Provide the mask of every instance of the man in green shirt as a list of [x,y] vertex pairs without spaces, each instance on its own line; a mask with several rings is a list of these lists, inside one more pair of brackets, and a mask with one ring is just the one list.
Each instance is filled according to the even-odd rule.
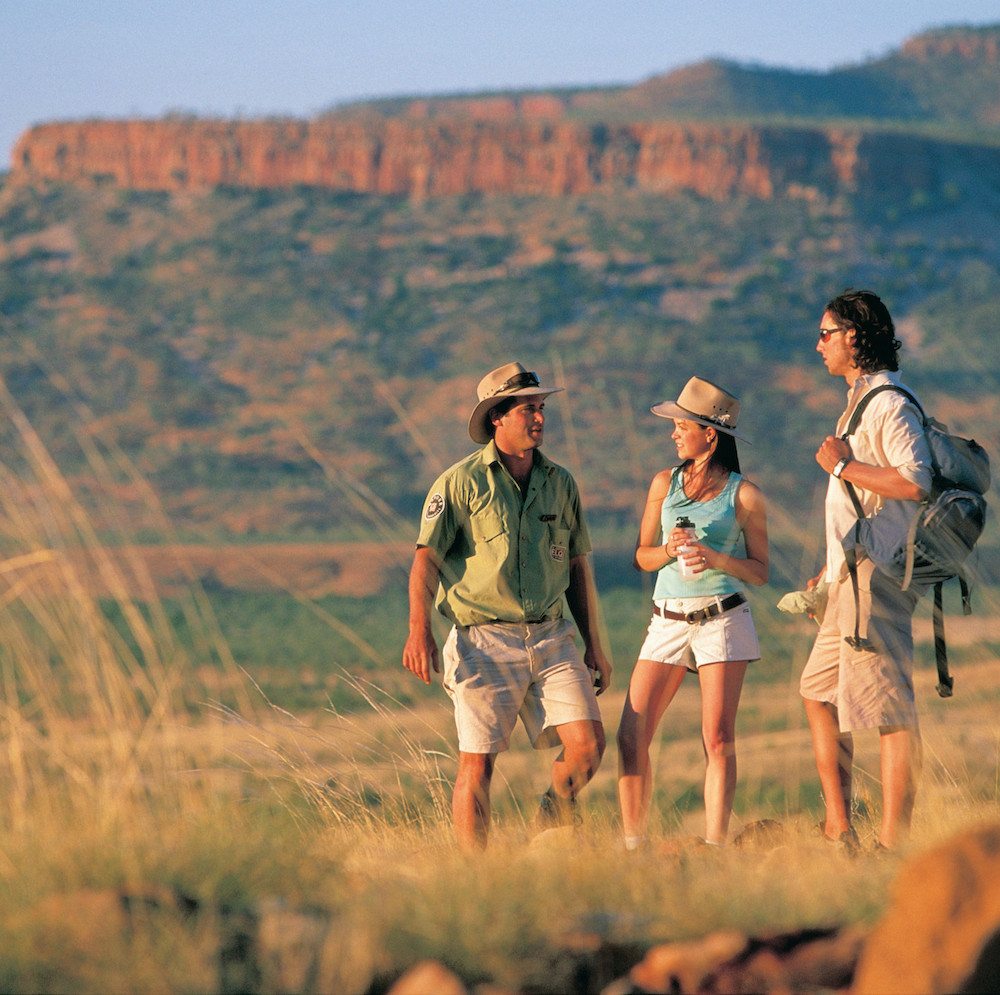
[[[507,749],[519,714],[536,749],[562,745],[535,821],[539,829],[574,823],[576,797],[597,770],[606,742],[596,698],[610,683],[611,667],[600,642],[594,587],[587,558],[591,545],[573,476],[540,453],[544,422],[544,398],[562,388],[542,388],[538,376],[511,362],[487,374],[478,386],[478,403],[469,421],[470,438],[484,447],[445,471],[432,486],[425,504],[409,586],[410,626],[402,664],[426,683],[442,668],[431,626],[432,604],[453,624],[444,648],[444,686],[454,701],[459,740],[459,764],[453,796],[453,817],[458,844],[469,850],[487,845],[490,817],[490,784],[497,754]],[[583,657],[576,646],[573,624],[562,616],[563,596],[584,641]]]

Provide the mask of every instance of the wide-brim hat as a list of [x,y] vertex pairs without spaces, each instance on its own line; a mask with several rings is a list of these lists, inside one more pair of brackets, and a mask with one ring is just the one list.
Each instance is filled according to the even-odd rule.
[[504,365],[488,373],[480,382],[477,389],[478,403],[469,419],[469,435],[475,443],[486,444],[492,437],[488,423],[488,412],[499,403],[509,398],[525,395],[540,395],[545,396],[565,389],[561,387],[541,387],[537,373],[528,371],[518,361]]
[[709,426],[751,444],[736,428],[740,409],[740,402],[736,397],[709,381],[698,377],[691,377],[675,402],[661,402],[651,408],[652,413],[664,418],[693,421],[704,426]]

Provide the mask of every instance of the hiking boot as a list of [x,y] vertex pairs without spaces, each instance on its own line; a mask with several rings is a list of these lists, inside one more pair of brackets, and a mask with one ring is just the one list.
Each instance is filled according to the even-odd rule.
[[860,853],[861,848],[859,839],[854,828],[849,826],[847,830],[842,831],[837,837],[828,836],[824,830],[824,825],[821,821],[816,828],[817,833],[828,843],[836,847],[848,856],[854,857]]
[[578,827],[582,822],[582,817],[577,807],[575,799],[565,799],[555,794],[554,790],[550,787],[541,797],[538,809],[532,820],[532,828],[538,833],[551,829],[569,826]]

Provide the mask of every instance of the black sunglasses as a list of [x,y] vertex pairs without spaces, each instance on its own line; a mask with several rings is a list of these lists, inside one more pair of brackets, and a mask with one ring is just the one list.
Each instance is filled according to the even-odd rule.
[[518,388],[531,387],[540,387],[540,382],[536,373],[532,372],[522,372],[511,377],[493,391],[493,395],[506,391]]

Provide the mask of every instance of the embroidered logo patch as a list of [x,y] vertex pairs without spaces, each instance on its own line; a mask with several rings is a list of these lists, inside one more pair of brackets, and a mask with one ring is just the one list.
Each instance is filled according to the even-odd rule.
[[564,547],[553,544],[550,547],[550,555],[551,559],[557,562],[563,562],[565,559],[566,551]]
[[425,512],[425,520],[429,521],[438,517],[443,511],[445,507],[445,502],[443,496],[439,493],[435,493],[429,498]]

